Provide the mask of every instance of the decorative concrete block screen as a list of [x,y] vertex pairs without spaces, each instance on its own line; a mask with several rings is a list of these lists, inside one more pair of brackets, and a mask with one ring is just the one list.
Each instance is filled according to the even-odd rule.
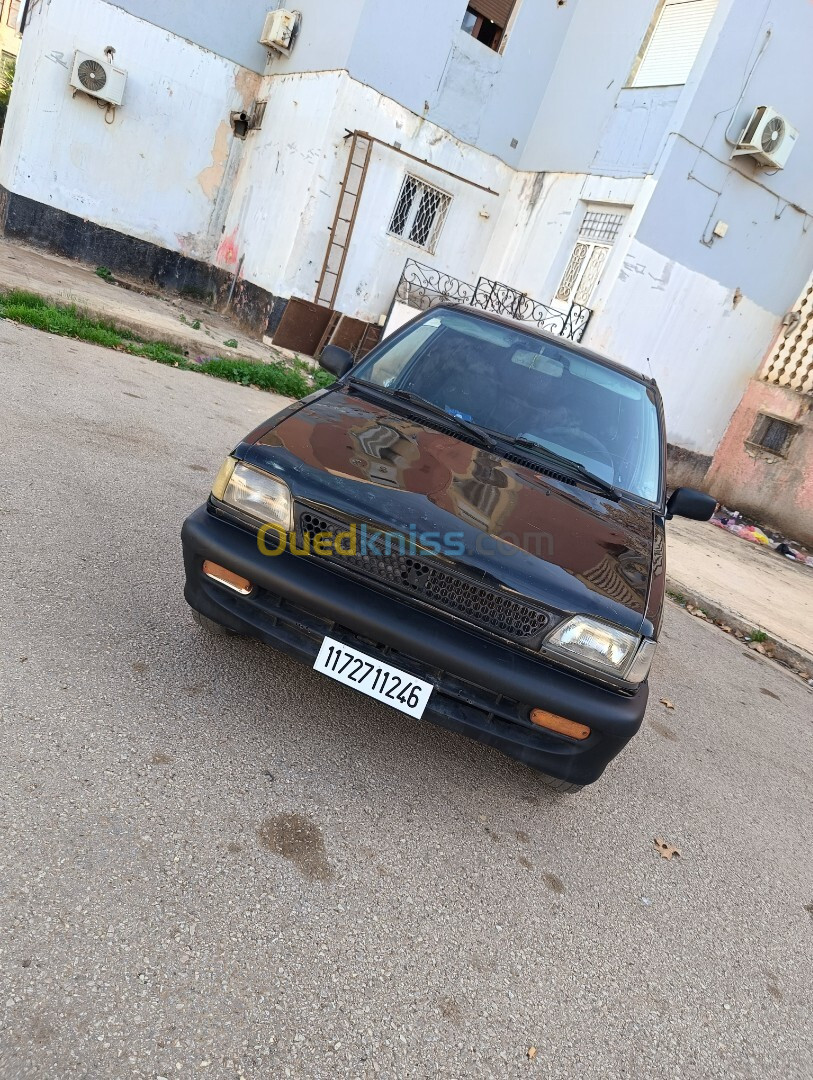
[[802,393],[813,393],[813,279],[811,279],[794,312],[799,320],[790,325],[789,333],[779,339],[761,377],[766,381],[777,384]]

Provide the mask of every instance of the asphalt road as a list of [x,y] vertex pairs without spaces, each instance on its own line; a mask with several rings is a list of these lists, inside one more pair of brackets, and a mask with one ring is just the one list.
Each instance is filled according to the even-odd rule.
[[[269,395],[0,323],[2,489],[0,493],[2,647],[0,651],[0,1078],[583,1077],[810,1078],[813,1073],[813,889],[810,834],[813,781],[813,698],[802,682],[677,608],[669,607],[646,727],[597,785],[574,797],[549,794],[532,773],[493,751],[382,707],[251,642],[211,639],[193,624],[183,601],[179,532],[184,515],[204,499],[217,465],[240,436],[274,409]],[[664,861],[652,846],[657,835],[680,848],[681,857]]]

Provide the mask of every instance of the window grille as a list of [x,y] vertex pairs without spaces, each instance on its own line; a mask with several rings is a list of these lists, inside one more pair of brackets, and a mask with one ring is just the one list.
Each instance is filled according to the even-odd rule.
[[451,196],[407,173],[405,177],[389,223],[388,232],[430,251],[434,251],[439,234],[445,220],[451,201]]
[[616,239],[624,220],[624,214],[589,209],[585,214],[576,243],[556,294],[556,300],[587,306],[598,283],[612,245]]
[[580,230],[580,237],[591,240],[612,244],[617,236],[624,219],[624,215],[597,211],[587,211]]
[[760,413],[757,417],[747,443],[783,457],[786,456],[792,440],[798,429],[797,425],[777,417]]

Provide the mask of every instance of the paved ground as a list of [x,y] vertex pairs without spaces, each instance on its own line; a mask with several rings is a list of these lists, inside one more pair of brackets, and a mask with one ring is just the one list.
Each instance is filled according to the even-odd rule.
[[[376,705],[250,642],[210,640],[191,623],[182,599],[179,530],[184,515],[205,497],[212,474],[232,442],[274,408],[270,396],[0,323],[2,487],[0,798],[0,1078],[354,1078],[360,1077],[811,1078],[813,919],[810,831],[813,772],[813,697],[799,680],[675,607],[669,609],[646,728],[598,785],[573,798],[550,795],[528,771],[487,749]],[[291,816],[301,816],[304,840],[284,858],[271,851]],[[651,846],[657,834],[681,848],[680,859],[662,861]]]
[[683,588],[711,599],[744,618],[752,628],[761,628],[809,655],[813,667],[813,569],[780,556],[770,548],[747,541],[709,523],[675,519],[668,524],[668,576],[673,589]]
[[[58,303],[73,304],[94,318],[112,321],[117,325],[135,332],[148,341],[158,340],[167,342],[192,356],[225,355],[269,362],[294,354],[267,345],[248,337],[234,322],[197,302],[169,293],[165,296],[147,295],[108,283],[96,275],[95,268],[0,237],[0,289],[22,289],[31,291]],[[226,340],[237,340],[236,349],[224,346]],[[201,323],[200,329],[194,330],[191,325],[197,320]]]

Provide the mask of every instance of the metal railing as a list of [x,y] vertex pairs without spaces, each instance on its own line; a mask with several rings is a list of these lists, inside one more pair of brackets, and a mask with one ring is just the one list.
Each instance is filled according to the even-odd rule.
[[509,286],[481,276],[476,285],[472,285],[434,268],[410,259],[406,263],[395,296],[396,300],[419,310],[426,310],[442,302],[468,304],[518,321],[531,323],[544,331],[579,342],[593,313],[588,308],[573,302],[567,311],[561,311],[537,301]]

